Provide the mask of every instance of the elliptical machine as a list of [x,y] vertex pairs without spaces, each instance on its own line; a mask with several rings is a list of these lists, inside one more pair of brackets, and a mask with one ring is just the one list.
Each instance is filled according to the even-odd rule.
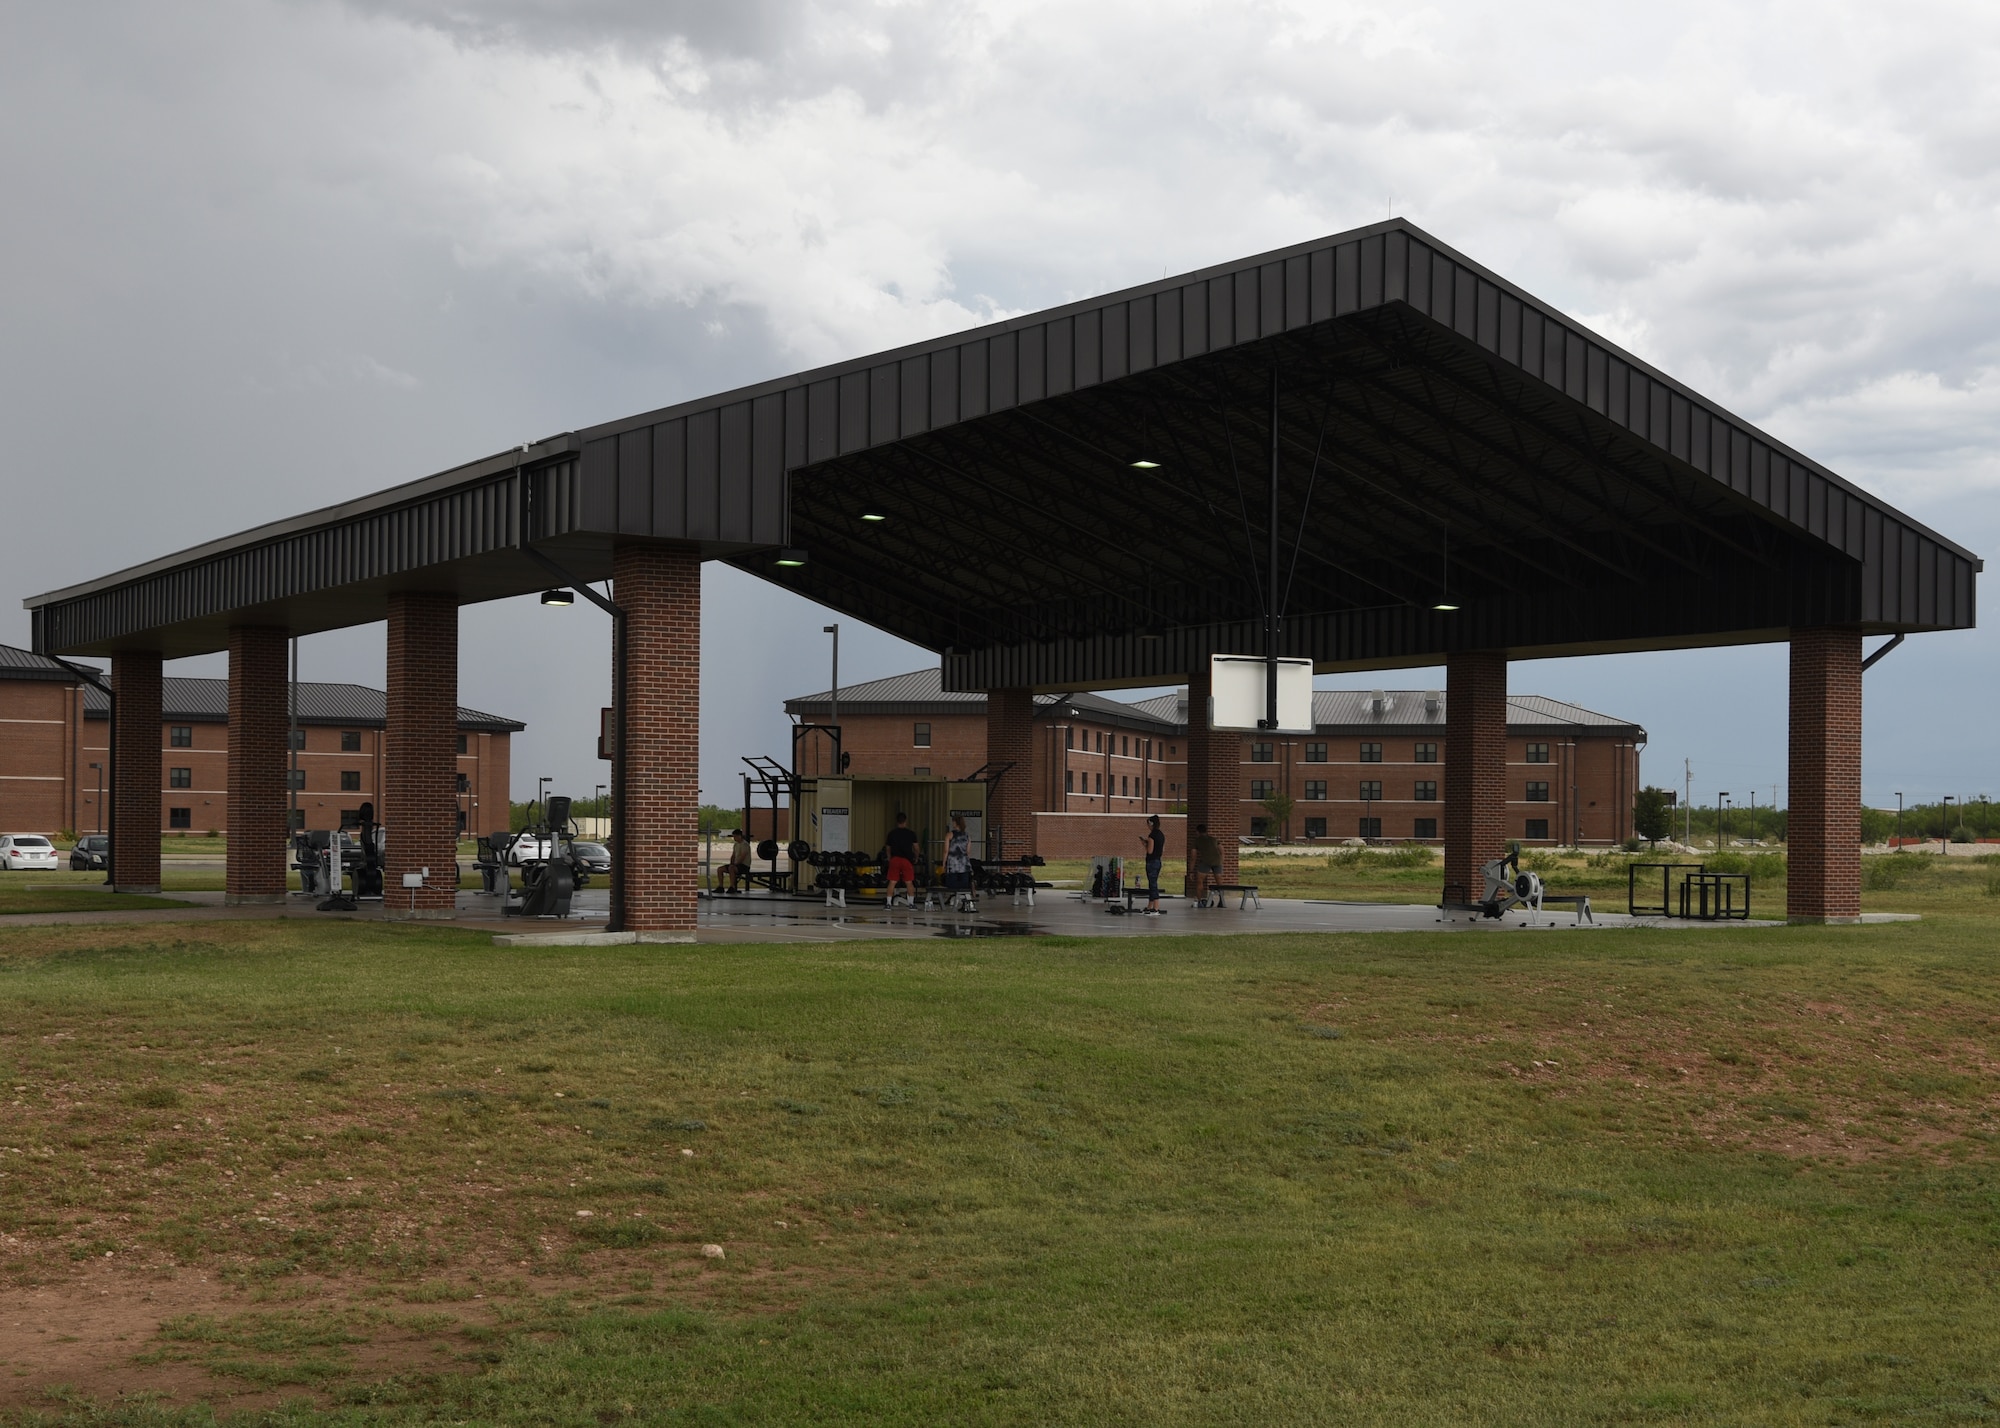
[[515,845],[532,838],[541,856],[520,861],[523,885],[518,908],[510,902],[504,912],[510,916],[567,918],[580,873],[573,845],[576,829],[570,817],[571,798],[551,795],[537,820],[532,821]]

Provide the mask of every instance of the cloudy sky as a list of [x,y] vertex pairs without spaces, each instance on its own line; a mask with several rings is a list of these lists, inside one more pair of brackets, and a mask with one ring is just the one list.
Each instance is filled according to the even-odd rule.
[[[2000,551],[2000,241],[2000,7],[1968,3],[1478,4],[904,0],[316,0],[42,4],[0,0],[0,407],[9,458],[0,485],[1,642],[28,643],[21,597],[561,430],[1351,227],[1397,212],[1982,554]],[[1770,648],[1517,665],[1511,683],[1637,719],[1651,730],[1646,774],[1673,783],[1690,758],[1699,795],[1784,784],[1785,651]],[[592,747],[609,636],[596,612],[509,601],[464,612],[462,699],[528,721],[514,762],[517,792],[545,773],[581,793],[605,776]],[[2000,792],[1987,721],[2000,693],[1991,631],[1914,639],[1867,677],[1866,797]],[[825,683],[824,612],[714,566],[705,581],[704,793],[733,803],[739,754],[783,750],[781,698]],[[382,681],[378,627],[306,640],[306,677]],[[845,679],[900,672],[930,657],[857,627],[842,639]]]

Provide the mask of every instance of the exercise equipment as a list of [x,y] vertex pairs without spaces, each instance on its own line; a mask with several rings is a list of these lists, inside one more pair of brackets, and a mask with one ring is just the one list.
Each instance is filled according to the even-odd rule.
[[532,840],[538,855],[520,860],[522,883],[519,906],[507,905],[503,911],[510,916],[568,918],[574,892],[587,876],[579,867],[574,848],[577,830],[570,816],[571,797],[550,795],[521,837]]
[[493,895],[506,896],[511,889],[510,873],[505,858],[512,839],[512,833],[500,831],[476,839],[475,869],[481,877],[481,895]]

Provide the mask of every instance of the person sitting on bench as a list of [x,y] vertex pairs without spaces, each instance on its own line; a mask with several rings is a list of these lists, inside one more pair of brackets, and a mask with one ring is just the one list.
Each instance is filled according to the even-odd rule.
[[[1208,895],[1211,884],[1220,882],[1222,875],[1222,854],[1218,840],[1209,834],[1206,823],[1195,825],[1195,833],[1190,842],[1190,852],[1193,868],[1193,891],[1197,907],[1209,907]],[[1221,899],[1219,894],[1214,905],[1221,906]]]
[[907,900],[914,905],[915,862],[919,842],[917,834],[910,827],[907,813],[898,812],[894,826],[885,840],[889,856],[887,863],[887,902],[893,906],[899,884],[905,889]]
[[751,871],[752,859],[752,848],[744,829],[738,828],[731,832],[732,844],[728,862],[721,871],[721,875],[727,885],[725,891],[738,894],[744,890],[744,883]]

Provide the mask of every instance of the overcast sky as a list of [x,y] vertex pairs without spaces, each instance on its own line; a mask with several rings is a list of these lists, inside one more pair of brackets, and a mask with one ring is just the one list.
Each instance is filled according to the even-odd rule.
[[[1,642],[29,642],[18,598],[566,429],[1400,214],[1983,555],[1999,551],[2000,6],[1966,3],[1663,4],[949,3],[777,0],[330,0],[56,5],[0,0],[0,496]],[[1673,784],[1691,758],[1699,796],[1784,785],[1785,653],[1782,647],[1516,665],[1511,687],[1571,699],[1647,725],[1646,776]],[[592,746],[609,664],[602,616],[511,601],[463,612],[463,702],[527,721],[514,761],[517,794],[545,772],[579,794],[606,777]],[[1914,638],[1867,677],[1865,797],[2000,792],[1989,723],[2000,689],[1992,631]],[[704,582],[703,792],[734,803],[740,754],[784,751],[781,698],[825,685],[825,612],[713,565]],[[380,626],[305,640],[305,677],[382,683]],[[932,658],[875,631],[844,635],[844,681],[900,672]],[[222,673],[213,657],[168,672]]]

